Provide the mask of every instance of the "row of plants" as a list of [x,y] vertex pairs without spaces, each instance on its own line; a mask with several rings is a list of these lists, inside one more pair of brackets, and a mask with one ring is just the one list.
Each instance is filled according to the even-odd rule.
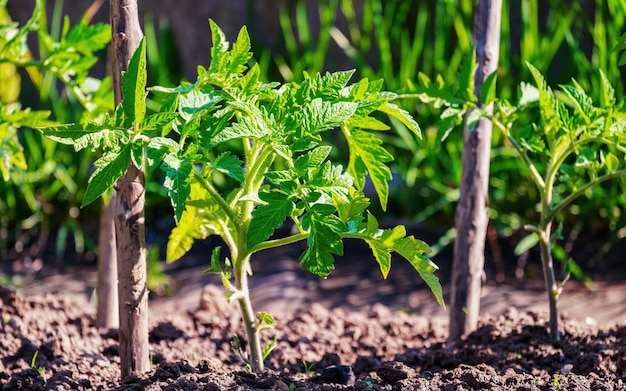
[[[300,83],[267,83],[260,81],[258,65],[248,68],[251,41],[244,28],[231,48],[222,31],[211,21],[213,48],[210,68],[198,67],[198,81],[172,88],[153,86],[150,91],[171,95],[155,114],[146,115],[145,43],[141,43],[122,79],[124,101],[112,117],[88,122],[43,128],[43,133],[54,140],[77,148],[104,149],[86,190],[83,205],[91,203],[111,187],[130,165],[162,168],[177,225],[168,239],[167,261],[176,261],[190,249],[194,240],[219,235],[229,248],[229,257],[222,258],[218,246],[213,252],[207,272],[219,273],[232,301],[239,302],[251,352],[250,365],[254,371],[260,371],[272,344],[262,349],[258,333],[274,324],[269,313],[253,313],[247,281],[252,272],[250,258],[256,252],[306,240],[308,247],[299,259],[304,268],[325,278],[333,268],[334,255],[343,255],[343,238],[362,239],[369,245],[384,277],[388,274],[394,251],[410,262],[432,290],[437,300],[444,305],[435,266],[426,255],[430,249],[425,243],[407,235],[404,226],[381,230],[375,217],[366,210],[370,203],[363,193],[366,175],[371,179],[382,209],[386,209],[392,172],[386,164],[393,158],[371,131],[386,131],[390,126],[373,115],[377,112],[391,116],[420,136],[419,126],[407,112],[390,102],[399,96],[381,90],[382,80],[371,82],[366,78],[348,86],[353,71],[310,75]],[[474,94],[475,59],[469,56],[461,66],[456,83],[446,83],[439,75],[434,81],[420,72],[414,91],[401,97],[418,99],[434,107],[445,107],[439,126],[443,128],[487,118],[506,136],[540,195],[539,220],[525,227],[531,233],[526,243],[539,243],[550,307],[550,329],[553,340],[560,340],[556,302],[562,290],[556,279],[552,252],[562,228],[553,228],[556,218],[578,198],[601,183],[626,176],[626,115],[616,102],[615,91],[602,71],[602,97],[597,106],[576,81],[562,87],[563,96],[558,98],[535,67],[527,63],[536,85],[520,84],[522,95],[515,104],[496,96],[496,72],[489,76],[480,91],[480,103]],[[328,160],[333,147],[325,143],[321,134],[339,128],[350,150],[347,168]],[[271,237],[288,219],[297,230],[285,238]],[[568,274],[579,270],[572,259],[565,264]],[[494,114],[480,108],[494,104]]]

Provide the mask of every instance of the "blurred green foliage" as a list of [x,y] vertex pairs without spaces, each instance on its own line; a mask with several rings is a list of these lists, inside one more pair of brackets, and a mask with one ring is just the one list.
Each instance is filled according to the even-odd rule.
[[[110,78],[101,80],[89,76],[90,69],[100,60],[98,54],[110,41],[110,27],[105,24],[89,25],[86,18],[72,25],[68,19],[61,16],[62,1],[56,2],[52,17],[48,21],[45,0],[37,1],[31,17],[22,27],[12,21],[6,10],[7,0],[0,0],[0,65],[3,71],[0,75],[3,91],[0,103],[0,132],[4,162],[0,184],[0,259],[5,260],[20,258],[40,264],[45,253],[47,242],[54,239],[57,264],[62,265],[67,243],[73,243],[75,252],[81,253],[94,246],[83,231],[86,222],[98,213],[97,208],[80,211],[79,207],[91,168],[93,153],[76,153],[72,147],[60,145],[45,138],[34,127],[73,120],[80,121],[86,118],[96,118],[113,109],[113,98]],[[36,35],[37,52],[31,50],[28,39]]]
[[[56,255],[60,258],[67,244],[91,246],[82,233],[86,221],[97,221],[98,205],[79,210],[95,156],[89,151],[76,152],[70,147],[46,140],[30,128],[45,121],[74,122],[112,110],[110,81],[88,77],[91,67],[98,61],[102,62],[106,25],[88,25],[88,17],[72,25],[61,16],[62,1],[56,1],[50,20],[46,17],[44,0],[38,0],[32,19],[23,26],[16,26],[6,11],[7,0],[0,0],[0,123],[0,260],[10,259],[51,234],[57,237]],[[400,93],[411,93],[419,71],[432,77],[439,73],[446,81],[457,80],[457,71],[464,57],[471,51],[474,0],[407,1],[399,0],[326,0],[315,2],[288,0],[280,12],[281,46],[277,49],[254,47],[265,80],[301,81],[305,72],[357,68],[356,78],[385,79],[386,89]],[[521,2],[504,0],[497,96],[514,101],[519,98],[518,84],[531,77],[523,61],[531,62],[545,77],[549,85],[567,84],[574,77],[596,102],[602,85],[596,69],[603,69],[615,90],[620,106],[624,95],[623,69],[618,67],[618,55],[611,52],[626,22],[626,2],[593,0],[566,2],[555,0],[528,0]],[[381,135],[395,158],[391,167],[395,177],[388,210],[394,216],[425,222],[442,229],[452,228],[461,172],[462,127],[456,126],[443,142],[437,124],[440,112],[409,98],[399,103],[416,117],[424,132],[424,140],[417,140],[400,122],[385,118],[393,129]],[[527,222],[537,218],[536,192],[516,154],[502,133],[494,132],[490,185],[490,218],[499,235],[512,236]],[[598,185],[568,209],[563,234],[573,239],[585,229],[606,232],[609,241],[602,251],[608,251],[612,243],[626,235],[626,183],[618,181]],[[148,47],[148,75],[151,84],[170,86],[180,83],[180,70],[173,36],[165,19],[154,23],[148,15],[144,25]],[[156,172],[147,174],[148,216],[159,217],[159,208],[168,209],[167,195]],[[36,54],[28,49],[26,36],[36,37],[39,43]],[[148,108],[157,108],[161,102],[148,101]],[[61,48],[74,50],[69,59]],[[98,42],[99,46],[90,49],[86,42]],[[451,240],[454,233],[449,231],[444,240]],[[206,25],[197,28],[208,33]],[[44,250],[34,247],[38,256]]]

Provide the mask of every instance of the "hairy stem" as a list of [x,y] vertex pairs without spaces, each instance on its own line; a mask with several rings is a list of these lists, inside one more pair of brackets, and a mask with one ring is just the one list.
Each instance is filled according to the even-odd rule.
[[560,341],[560,337],[558,319],[557,299],[559,290],[556,281],[554,270],[553,261],[551,253],[551,223],[548,224],[540,229],[540,242],[539,240],[541,254],[541,258],[543,269],[546,288],[548,294],[550,318],[549,322],[550,326],[550,335],[552,342],[556,342]]
[[240,220],[239,218],[225,200],[221,196],[219,193],[204,177],[197,173],[195,173],[195,179],[208,191],[211,196],[223,210],[226,214],[236,226],[240,226]]
[[240,307],[250,349],[250,364],[255,373],[263,372],[264,368],[261,345],[258,330],[256,326],[256,322],[250,299],[247,275],[246,271],[249,260],[249,255],[237,260],[236,259],[234,271],[235,282],[238,295],[237,300]]
[[[550,214],[553,200],[553,190],[556,173],[552,166],[549,166],[547,175],[545,179],[545,186],[540,188],[541,196],[541,221],[539,225],[539,239],[541,258],[549,304],[550,320],[550,335],[552,342],[559,342],[560,336],[558,326],[558,309],[556,304],[558,296],[558,287],[556,281],[551,250],[553,240],[551,235],[552,219]],[[555,164],[554,159],[550,163]]]
[[268,249],[279,247],[298,242],[299,241],[307,239],[309,236],[309,232],[303,232],[288,237],[266,241],[257,245],[251,249],[250,248],[249,254],[252,254],[256,252]]

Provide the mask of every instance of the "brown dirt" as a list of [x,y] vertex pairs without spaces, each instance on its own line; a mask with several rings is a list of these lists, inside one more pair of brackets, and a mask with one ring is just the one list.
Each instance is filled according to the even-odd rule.
[[324,281],[300,271],[290,252],[277,252],[256,264],[263,271],[254,275],[253,293],[257,310],[269,310],[277,320],[275,329],[264,334],[265,343],[278,334],[277,346],[266,361],[268,372],[258,375],[251,374],[231,346],[233,335],[244,336],[237,308],[224,299],[223,291],[211,276],[201,276],[198,269],[185,267],[173,271],[179,288],[175,297],[152,300],[150,341],[152,372],[141,376],[119,380],[117,330],[99,330],[93,327],[93,310],[88,300],[93,271],[52,276],[20,292],[0,288],[2,323],[0,345],[0,383],[5,390],[372,390],[626,390],[626,326],[623,300],[626,290],[623,285],[600,284],[597,292],[584,291],[574,283],[562,298],[570,301],[562,320],[564,342],[552,346],[545,328],[544,294],[540,284],[526,283],[521,287],[514,284],[487,285],[483,302],[483,317],[478,330],[457,346],[449,346],[444,342],[447,334],[446,313],[436,309],[434,300],[399,261],[386,282],[360,274],[354,264],[346,270],[339,270]]
[[[483,319],[478,330],[457,346],[445,346],[446,324],[374,304],[368,311],[351,312],[340,309],[330,310],[318,303],[289,317],[277,316],[278,344],[266,361],[269,369],[265,374],[255,375],[248,372],[242,359],[231,350],[232,335],[244,336],[236,309],[225,300],[221,289],[208,284],[196,311],[168,314],[155,311],[150,334],[153,371],[140,377],[130,377],[119,382],[117,330],[99,330],[93,327],[93,317],[85,300],[75,295],[65,298],[55,295],[27,297],[4,288],[0,293],[3,319],[0,349],[3,390],[109,390],[428,390],[626,390],[626,325],[601,328],[563,318],[564,343],[551,345],[545,329],[546,315],[533,312],[520,313],[512,308],[502,315]],[[266,341],[274,336],[270,331],[264,336]]]

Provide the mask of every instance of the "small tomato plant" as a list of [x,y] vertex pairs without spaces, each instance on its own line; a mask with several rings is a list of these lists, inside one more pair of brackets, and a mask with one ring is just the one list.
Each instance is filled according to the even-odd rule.
[[[506,136],[526,166],[540,195],[539,222],[524,226],[531,234],[527,243],[539,243],[540,253],[548,295],[550,312],[550,334],[553,341],[560,341],[557,301],[570,274],[580,269],[571,257],[565,264],[565,278],[561,284],[556,282],[553,260],[553,252],[557,247],[557,239],[561,238],[561,226],[553,228],[556,217],[581,196],[590,195],[591,188],[605,181],[626,175],[626,112],[617,106],[613,88],[604,74],[600,71],[602,91],[600,102],[597,106],[576,81],[561,87],[561,99],[557,97],[538,70],[531,65],[527,64],[536,82],[536,88],[522,82],[522,95],[515,108],[506,101],[496,102],[498,108],[494,123]],[[520,123],[521,112],[538,107],[540,112],[539,121],[528,124]]]
[[521,84],[521,97],[516,104],[497,98],[495,92],[496,74],[489,75],[480,92],[480,100],[485,106],[491,104],[495,106],[493,116],[478,108],[477,101],[472,94],[475,58],[467,58],[461,67],[458,85],[447,83],[440,77],[432,82],[426,75],[420,74],[418,85],[412,87],[412,92],[402,96],[408,98],[416,98],[437,108],[444,107],[441,115],[440,136],[444,139],[451,130],[465,120],[471,123],[485,117],[490,118],[496,128],[504,134],[510,145],[520,157],[539,193],[539,217],[537,223],[524,226],[532,233],[520,244],[528,248],[539,243],[545,282],[548,294],[550,314],[550,334],[553,341],[559,341],[557,300],[570,273],[579,271],[577,264],[570,258],[565,264],[566,277],[560,285],[556,281],[553,258],[553,251],[559,248],[557,242],[560,237],[561,228],[553,229],[556,217],[581,196],[588,195],[592,187],[608,180],[626,175],[626,112],[616,104],[613,88],[600,70],[602,92],[600,102],[597,106],[576,81],[561,87],[562,94],[557,97],[538,70],[531,65],[527,64],[536,83],[536,87],[526,83]]
[[[43,129],[44,134],[58,141],[74,144],[76,148],[102,147],[104,151],[90,180],[83,204],[91,203],[116,182],[130,162],[141,168],[145,159],[150,167],[161,166],[177,224],[170,236],[167,248],[167,261],[172,262],[183,256],[195,241],[214,235],[221,237],[228,248],[230,256],[222,259],[220,246],[214,249],[207,272],[219,273],[231,299],[239,303],[250,348],[250,366],[257,372],[264,368],[259,332],[272,326],[273,320],[269,313],[253,313],[247,279],[252,273],[250,258],[256,252],[306,240],[307,248],[300,258],[303,268],[325,278],[334,267],[334,255],[343,255],[343,239],[362,239],[369,245],[384,277],[389,274],[393,252],[407,259],[433,291],[438,302],[444,306],[440,282],[434,274],[437,268],[426,255],[430,249],[424,242],[407,235],[404,226],[381,230],[376,218],[367,211],[369,201],[362,192],[368,174],[385,210],[387,203],[391,171],[386,164],[393,158],[371,132],[389,129],[375,114],[394,116],[419,136],[419,126],[409,114],[391,102],[397,95],[381,90],[383,82],[364,79],[348,86],[352,71],[310,75],[300,84],[262,83],[258,66],[247,67],[251,59],[249,36],[244,26],[231,48],[220,28],[210,20],[213,43],[212,60],[208,69],[199,65],[197,81],[173,88],[153,87],[152,92],[166,95],[165,103],[157,113],[146,116],[145,43],[140,44],[123,77],[123,102],[114,116],[101,121]],[[347,168],[328,159],[332,149],[322,136],[336,130],[333,136],[344,136],[349,148],[349,162]],[[295,226],[294,234],[274,239],[275,230],[288,221]]]

